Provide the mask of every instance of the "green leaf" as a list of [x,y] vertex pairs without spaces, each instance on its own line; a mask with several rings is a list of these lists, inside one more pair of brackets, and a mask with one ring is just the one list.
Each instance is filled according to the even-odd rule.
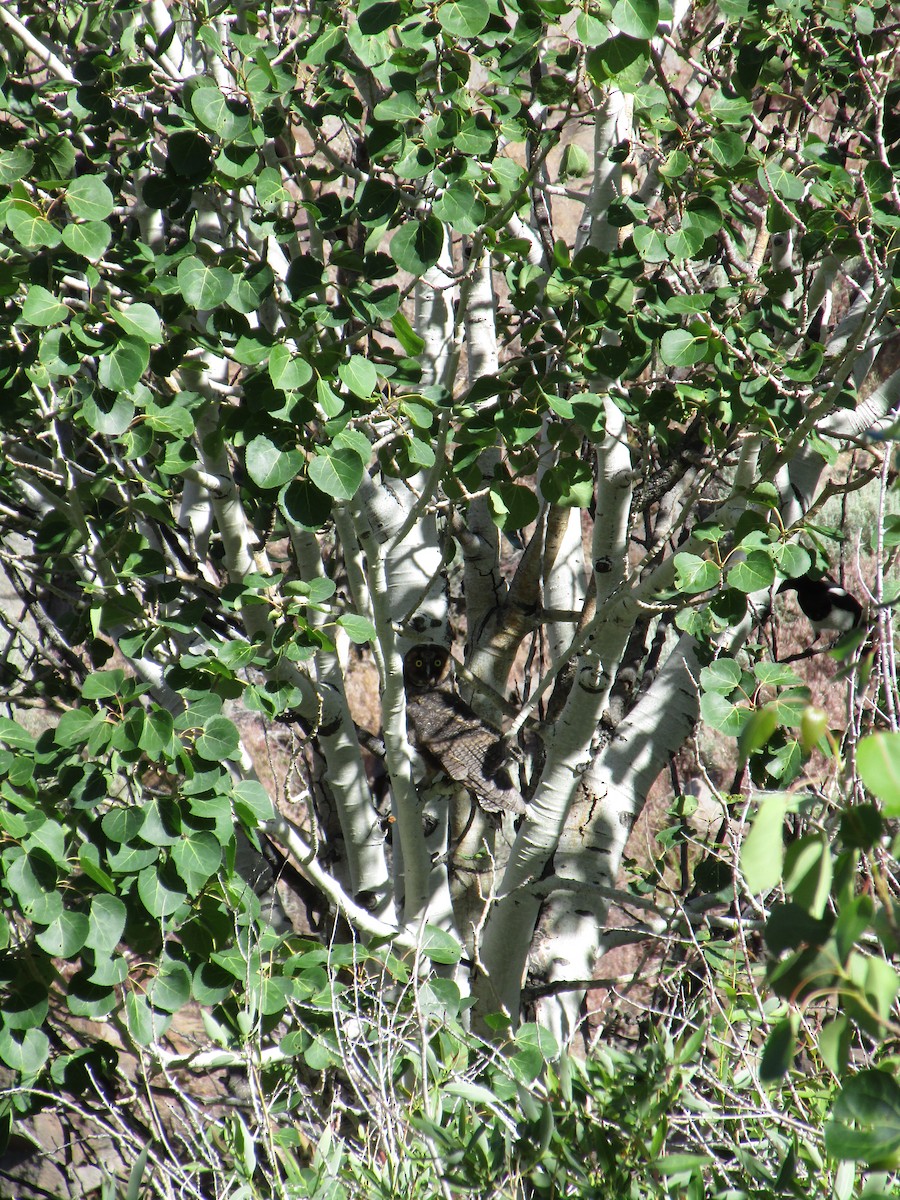
[[174,757],[180,747],[174,736],[174,719],[171,713],[164,709],[156,708],[147,713],[138,741],[138,745],[152,761],[157,761],[161,757]]
[[436,460],[435,454],[431,445],[419,438],[411,437],[405,445],[407,454],[410,462],[427,470],[433,466]]
[[328,447],[323,450],[309,463],[308,472],[310,479],[321,492],[338,500],[349,500],[355,495],[362,481],[365,465],[355,450],[348,448],[333,449]]
[[828,902],[833,873],[833,864],[830,848],[824,836],[810,833],[791,843],[784,855],[783,876],[784,888],[794,902],[817,920],[823,917]]
[[246,131],[250,122],[249,113],[242,111],[240,104],[234,100],[228,98],[215,86],[198,86],[190,95],[190,106],[201,125],[225,141],[231,141]]
[[318,488],[310,479],[302,476],[295,479],[280,491],[278,501],[279,507],[287,520],[305,529],[318,530],[330,519],[332,508],[331,497]]
[[48,331],[41,337],[38,355],[40,362],[50,374],[69,378],[77,373],[81,358],[66,328],[57,328]]
[[832,1109],[832,1120],[825,1125],[825,1148],[829,1155],[840,1160],[865,1162],[873,1164],[892,1160],[900,1150],[900,1086],[894,1076],[888,1070],[866,1069],[847,1080]]
[[27,751],[33,750],[35,743],[35,737],[15,721],[6,717],[0,717],[0,743],[6,746]]
[[218,58],[225,58],[224,51],[220,35],[217,30],[211,25],[204,25],[199,30],[197,36],[199,41],[210,48]]
[[620,34],[589,50],[585,59],[587,73],[592,82],[599,86],[610,80],[615,80],[623,91],[632,92],[638,87],[650,63],[649,44],[646,40],[633,38],[624,34]]
[[139,832],[142,841],[157,848],[175,844],[180,838],[180,823],[171,800],[165,797],[155,797],[146,801],[141,808],[143,819]]
[[457,1096],[465,1100],[470,1104],[482,1104],[495,1107],[498,1099],[495,1093],[485,1086],[459,1079],[461,1080],[447,1083],[442,1086],[442,1092],[450,1095]]
[[590,159],[583,147],[574,142],[570,142],[564,148],[559,167],[559,176],[561,180],[584,178],[588,175],[591,165]]
[[884,834],[884,821],[877,807],[873,804],[847,805],[841,816],[840,827],[840,840],[845,847],[869,851]]
[[149,429],[183,439],[191,437],[195,429],[194,421],[190,412],[186,409],[173,404],[166,408],[148,407],[145,413],[145,424]]
[[180,961],[164,960],[163,965],[148,988],[148,998],[153,1007],[163,1012],[175,1013],[189,1001],[191,993],[191,974],[186,964]]
[[[16,972],[14,979],[5,973],[4,988],[3,1025],[10,1029],[22,1030],[41,1026],[46,1020],[49,1010],[49,999],[46,981],[39,978],[43,973],[39,969]],[[16,957],[11,956],[6,960],[7,968],[16,963]],[[32,965],[37,968],[37,962],[31,960]]]
[[126,923],[127,911],[125,904],[116,896],[100,894],[93,897],[88,918],[89,926],[85,941],[88,947],[102,953],[113,953],[122,937]]
[[24,323],[40,327],[47,327],[61,322],[67,319],[70,314],[66,305],[61,302],[47,289],[39,285],[31,285],[22,307],[21,319]]
[[255,188],[257,201],[263,209],[270,210],[291,200],[290,195],[283,185],[280,171],[272,167],[264,167],[256,180]]
[[656,1161],[653,1168],[665,1177],[693,1174],[702,1168],[711,1164],[715,1161],[711,1155],[684,1153],[666,1155]]
[[657,0],[617,0],[613,5],[611,19],[622,33],[637,39],[648,39],[654,36],[659,20],[659,5]]
[[234,287],[227,301],[229,307],[240,313],[248,314],[258,312],[265,299],[272,292],[275,278],[274,273],[267,263],[261,263],[235,276]]
[[400,410],[415,428],[422,431],[429,431],[434,426],[434,411],[425,404],[416,399],[400,400],[399,406]]
[[85,742],[96,725],[98,716],[86,708],[69,710],[60,719],[54,732],[54,739],[59,747],[66,748]]
[[366,618],[355,614],[345,613],[338,617],[337,624],[342,627],[355,644],[365,644],[374,640],[376,636],[375,626]]
[[172,851],[172,859],[179,874],[191,892],[197,891],[218,871],[222,858],[222,848],[216,836],[210,831],[192,832],[189,837],[183,837],[174,844]]
[[141,901],[149,914],[155,918],[170,916],[179,909],[186,899],[185,886],[173,871],[154,863],[146,867],[138,873],[137,890]]
[[591,502],[594,492],[594,482],[592,470],[588,464],[574,459],[564,459],[546,472],[541,478],[540,489],[543,496],[549,503],[565,507],[575,507],[586,508]]
[[509,1067],[513,1075],[521,1084],[530,1085],[534,1083],[545,1069],[545,1058],[537,1046],[530,1045],[523,1048],[509,1058]]
[[673,260],[679,262],[692,257],[698,253],[706,240],[704,234],[698,229],[685,225],[679,230],[665,237],[666,249]]
[[197,740],[196,745],[197,752],[209,762],[222,762],[236,756],[239,748],[240,739],[238,731],[233,722],[225,716],[215,716],[204,723],[203,732]]
[[46,219],[37,207],[27,202],[13,202],[6,213],[6,226],[19,244],[28,249],[43,247],[55,247],[60,243],[62,236],[60,230]]
[[517,1047],[521,1049],[535,1049],[547,1063],[558,1059],[560,1047],[553,1033],[549,1030],[534,1022],[529,1022],[521,1025],[515,1036]]
[[747,147],[745,141],[737,132],[729,130],[720,130],[706,144],[710,157],[721,167],[727,170],[738,164],[744,156]]
[[27,1079],[38,1076],[49,1056],[49,1038],[39,1029],[27,1029],[21,1037],[4,1027],[0,1032],[0,1058],[11,1068]]
[[811,555],[804,548],[793,543],[776,543],[772,548],[772,554],[781,572],[788,578],[797,578],[807,573],[812,565]]
[[[464,155],[483,156],[487,159],[492,159],[497,141],[497,134],[486,114],[479,112],[464,122],[454,143],[457,152]],[[499,157],[491,163],[491,175],[503,194],[508,195],[510,189],[516,187],[523,177],[523,168],[510,159]]]
[[100,357],[98,368],[98,378],[101,385],[115,392],[130,391],[138,382],[149,364],[150,350],[146,340],[126,336],[119,339],[109,352]]
[[148,303],[136,303],[121,309],[111,309],[110,314],[115,322],[128,334],[151,345],[160,345],[163,340],[162,324],[157,313]]
[[103,817],[101,824],[104,836],[116,844],[129,841],[137,834],[144,821],[144,813],[132,805],[128,805],[127,808],[110,809]]
[[447,965],[451,965],[459,962],[462,955],[462,949],[458,940],[452,935],[437,927],[430,925],[426,925],[422,933],[419,943],[420,952],[432,962]]
[[434,216],[430,214],[422,220],[410,220],[400,227],[394,235],[390,245],[390,252],[395,262],[400,269],[415,277],[423,276],[440,258],[444,242],[444,231],[441,222]]
[[796,1047],[796,1037],[799,1019],[794,1012],[788,1017],[784,1018],[773,1027],[766,1041],[760,1061],[759,1075],[762,1082],[767,1083],[775,1082],[787,1074],[792,1065]]
[[134,418],[135,408],[134,404],[126,395],[116,394],[112,398],[102,395],[85,395],[82,405],[82,414],[87,424],[94,432],[111,437],[117,437],[126,431]]
[[705,360],[711,355],[709,333],[696,334],[683,329],[668,330],[663,336],[660,345],[660,354],[663,362],[670,366],[679,367],[689,367]]
[[129,1034],[138,1045],[149,1046],[156,1038],[164,1033],[166,1020],[154,1014],[144,994],[128,989],[125,993],[125,1015]]
[[34,156],[31,151],[23,147],[17,147],[0,151],[0,184],[13,184],[29,175],[34,164]]
[[35,940],[42,949],[52,957],[73,958],[84,946],[89,930],[89,920],[83,913],[64,910],[52,923],[35,935]]
[[233,791],[236,801],[251,813],[255,821],[262,822],[272,819],[274,811],[271,799],[259,781],[249,780],[239,782],[235,785]]
[[312,368],[305,358],[295,354],[286,345],[280,344],[273,347],[269,357],[268,370],[270,378],[274,386],[285,391],[300,389],[313,378]]
[[339,415],[344,410],[344,400],[334,392],[326,381],[319,378],[316,383],[316,399],[326,417],[333,418]]
[[843,1077],[846,1072],[852,1041],[853,1029],[846,1015],[842,1014],[823,1024],[818,1037],[818,1049],[827,1068],[837,1077]]
[[396,0],[361,0],[357,7],[358,23],[361,32],[368,36],[374,36],[387,30],[400,23],[404,15],[404,10]]
[[403,122],[419,119],[422,113],[422,105],[413,91],[403,91],[389,95],[375,106],[374,112],[375,120],[389,122]]
[[700,677],[701,687],[707,691],[716,691],[728,696],[740,685],[743,675],[742,667],[734,660],[720,657],[701,670]]
[[636,228],[633,234],[633,239],[639,254],[644,261],[650,263],[669,262],[669,253],[666,236],[659,230],[644,225]]
[[214,309],[226,301],[231,292],[234,282],[232,275],[225,268],[209,266],[196,256],[188,256],[179,263],[176,276],[181,293],[186,303],[199,310]]
[[743,560],[738,562],[728,571],[727,580],[729,585],[744,593],[748,594],[770,588],[775,579],[775,569],[772,559],[764,551],[753,551]]
[[700,714],[702,719],[711,729],[732,737],[738,737],[751,717],[751,709],[744,704],[739,704],[727,698],[721,692],[707,692],[702,694],[700,702]]
[[484,222],[487,210],[483,201],[479,199],[473,187],[467,183],[458,183],[447,189],[435,203],[433,207],[434,214],[439,220],[448,224],[457,232],[463,234],[474,234]]
[[883,958],[877,956],[865,957],[864,993],[867,1001],[885,1024],[889,1022],[897,993],[900,988],[900,979],[894,967]]
[[249,477],[261,488],[278,488],[292,480],[300,473],[304,460],[303,454],[297,450],[282,450],[264,435],[258,435],[249,442],[245,451],[245,463]]
[[494,523],[503,530],[519,530],[536,519],[539,511],[539,503],[536,495],[532,488],[524,485],[507,482],[498,482],[491,485],[489,500]]
[[254,146],[245,146],[233,143],[221,147],[215,162],[216,172],[230,181],[236,181],[249,182],[250,177],[257,177],[260,159],[259,150]]
[[73,180],[67,187],[66,198],[69,209],[74,216],[89,221],[103,221],[112,213],[115,203],[112,193],[100,177],[95,175],[84,175]]
[[805,185],[803,181],[778,163],[774,162],[759,166],[757,173],[757,178],[760,185],[767,192],[773,191],[786,200],[799,200],[805,192]]
[[213,1006],[221,1002],[233,991],[235,983],[234,976],[212,963],[201,963],[195,970],[192,981],[192,994],[195,1000],[202,1006]]
[[112,232],[106,223],[95,221],[73,224],[68,224],[62,228],[62,243],[77,255],[90,260],[96,261],[102,258],[112,239]]
[[82,686],[82,694],[83,698],[92,700],[108,698],[120,695],[125,684],[126,676],[125,671],[120,669],[104,670],[94,672],[86,678]]
[[749,890],[756,895],[771,891],[781,881],[784,858],[784,843],[783,832],[784,820],[788,807],[788,797],[781,793],[765,797],[761,800],[759,808],[741,848],[740,865]]
[[802,685],[802,681],[795,671],[789,664],[765,661],[754,664],[753,673],[757,680],[765,686],[774,687],[790,687],[794,688]]
[[291,979],[280,976],[267,976],[262,979],[262,985],[259,999],[260,1011],[267,1016],[283,1014],[293,994],[293,984]]
[[390,319],[395,335],[404,351],[412,357],[418,356],[424,348],[425,344],[424,340],[415,333],[407,318],[400,311]]
[[43,820],[41,824],[34,828],[22,845],[30,854],[36,850],[41,850],[61,869],[67,869],[66,844],[66,832],[63,826],[58,822],[49,818]]
[[900,817],[900,733],[880,732],[861,739],[857,752],[857,767],[860,778],[867,789],[883,803],[885,815],[889,817]]
[[482,0],[445,0],[437,9],[438,22],[447,34],[463,38],[472,38],[478,35],[485,27],[490,16],[490,7]]
[[778,712],[775,705],[765,705],[753,711],[741,730],[738,740],[738,748],[741,759],[746,760],[754,752],[766,746],[778,726]]
[[18,901],[19,907],[25,917],[43,924],[48,924],[57,918],[62,910],[62,899],[56,890],[57,872],[39,853],[33,856],[20,853],[6,869],[5,884]]
[[690,200],[685,207],[684,226],[699,231],[704,239],[716,235],[721,228],[723,223],[723,217],[721,209],[711,198],[704,196],[699,196]]
[[361,399],[369,399],[377,386],[377,373],[373,364],[367,359],[359,355],[353,354],[347,361],[340,364],[338,368],[338,375],[346,387],[355,395]]
[[676,586],[679,592],[689,595],[699,594],[719,585],[721,578],[721,569],[711,561],[686,552],[680,552],[674,556],[674,564],[676,571]]

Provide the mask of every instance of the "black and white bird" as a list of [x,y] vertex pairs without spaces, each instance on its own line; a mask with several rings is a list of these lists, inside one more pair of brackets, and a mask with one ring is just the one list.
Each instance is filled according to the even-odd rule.
[[849,632],[860,624],[863,614],[863,607],[856,598],[833,580],[826,576],[818,578],[807,575],[796,578],[784,580],[778,588],[778,593],[793,590],[797,593],[798,606],[811,625],[817,636],[824,630],[831,630],[841,633]]

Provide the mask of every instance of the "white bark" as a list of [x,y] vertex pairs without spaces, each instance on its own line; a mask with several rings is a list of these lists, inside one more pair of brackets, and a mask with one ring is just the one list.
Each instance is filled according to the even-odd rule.
[[396,838],[402,857],[402,890],[404,922],[410,929],[422,920],[428,908],[430,871],[413,772],[412,753],[406,729],[402,655],[394,629],[384,545],[379,543],[361,503],[361,497],[357,497],[353,513],[356,534],[366,557],[366,573],[377,638],[373,650],[381,679],[385,756],[390,779]]
[[894,423],[900,402],[900,371],[895,371],[853,410],[841,409],[830,415],[818,425],[817,432],[824,436],[850,439],[868,435],[876,439],[883,437]]
[[425,344],[421,355],[423,388],[445,388],[452,391],[456,366],[459,356],[455,315],[457,289],[452,276],[453,267],[449,231],[445,231],[445,237],[440,258],[416,283],[414,294],[415,306],[415,329]]
[[[382,834],[368,785],[360,748],[345,695],[343,674],[336,654],[328,655],[320,651],[315,660],[316,679],[320,686],[330,692],[329,719],[319,731],[318,738],[327,767],[327,785],[335,801],[340,825],[343,834],[350,889],[353,896],[363,892],[374,898],[373,913],[385,915],[390,901],[388,870]],[[301,577],[305,580],[325,577],[319,546],[312,534],[295,531],[292,537]],[[326,613],[315,614],[312,610],[308,616],[312,624],[323,624],[328,618]]]
[[[514,1016],[518,1010],[520,988],[540,901],[526,885],[537,878],[557,846],[581,776],[590,761],[590,747],[597,730],[632,622],[624,606],[614,606],[607,621],[595,625],[578,660],[576,677],[559,720],[547,737],[547,757],[539,784],[517,836],[499,890],[500,900],[489,917],[480,956],[486,974],[478,982],[478,992],[495,1005],[502,1005]],[[598,451],[598,505],[593,551],[598,607],[622,585],[625,572],[632,479],[631,462],[622,415],[609,400],[606,405],[607,433]]]
[[610,160],[609,152],[612,147],[632,137],[633,113],[633,98],[624,94],[617,88],[611,87],[607,90],[594,89],[596,112],[594,120],[594,156],[591,189],[575,238],[575,253],[588,245],[603,251],[612,251],[618,245],[619,229],[611,225],[606,218],[610,205],[622,196],[622,164]]
[[[464,558],[464,578],[470,655],[479,646],[488,614],[503,601],[505,586],[500,575],[500,533],[493,520],[488,498],[481,495],[469,504],[466,517],[466,531],[462,546]],[[471,266],[472,276],[466,302],[465,322],[468,359],[468,380],[470,387],[486,376],[495,375],[498,369],[498,353],[495,323],[493,278],[490,254],[483,253],[479,262]],[[499,448],[495,446],[484,451],[477,460],[481,476],[480,491],[489,485],[500,462]],[[479,671],[492,686],[499,689],[505,685],[504,665],[490,661],[479,665]]]
[[[603,934],[610,904],[609,893],[614,887],[630,832],[643,807],[650,788],[670,757],[690,733],[698,716],[698,696],[694,682],[699,672],[692,639],[684,636],[645,694],[594,759],[583,779],[577,819],[569,821],[554,855],[555,876],[563,885],[549,895],[540,925],[541,937],[534,961],[541,977],[551,983],[589,979],[593,973],[594,963],[603,946]],[[584,990],[577,988],[547,998],[539,1004],[539,1019],[563,1046],[579,1031]]]

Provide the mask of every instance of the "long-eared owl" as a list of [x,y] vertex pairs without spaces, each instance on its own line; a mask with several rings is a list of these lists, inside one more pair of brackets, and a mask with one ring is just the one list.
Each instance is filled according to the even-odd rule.
[[484,811],[491,813],[501,812],[524,813],[525,804],[509,773],[505,748],[499,733],[484,723],[455,691],[449,678],[450,654],[446,648],[433,644],[420,644],[408,651],[404,658],[404,680],[407,696],[407,724],[413,743],[424,758],[469,792]]

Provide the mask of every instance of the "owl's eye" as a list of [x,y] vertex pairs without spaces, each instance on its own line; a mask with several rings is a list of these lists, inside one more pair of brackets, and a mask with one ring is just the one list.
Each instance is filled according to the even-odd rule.
[[423,668],[425,664],[423,659],[419,658],[419,659],[415,660],[414,666],[419,669]]

